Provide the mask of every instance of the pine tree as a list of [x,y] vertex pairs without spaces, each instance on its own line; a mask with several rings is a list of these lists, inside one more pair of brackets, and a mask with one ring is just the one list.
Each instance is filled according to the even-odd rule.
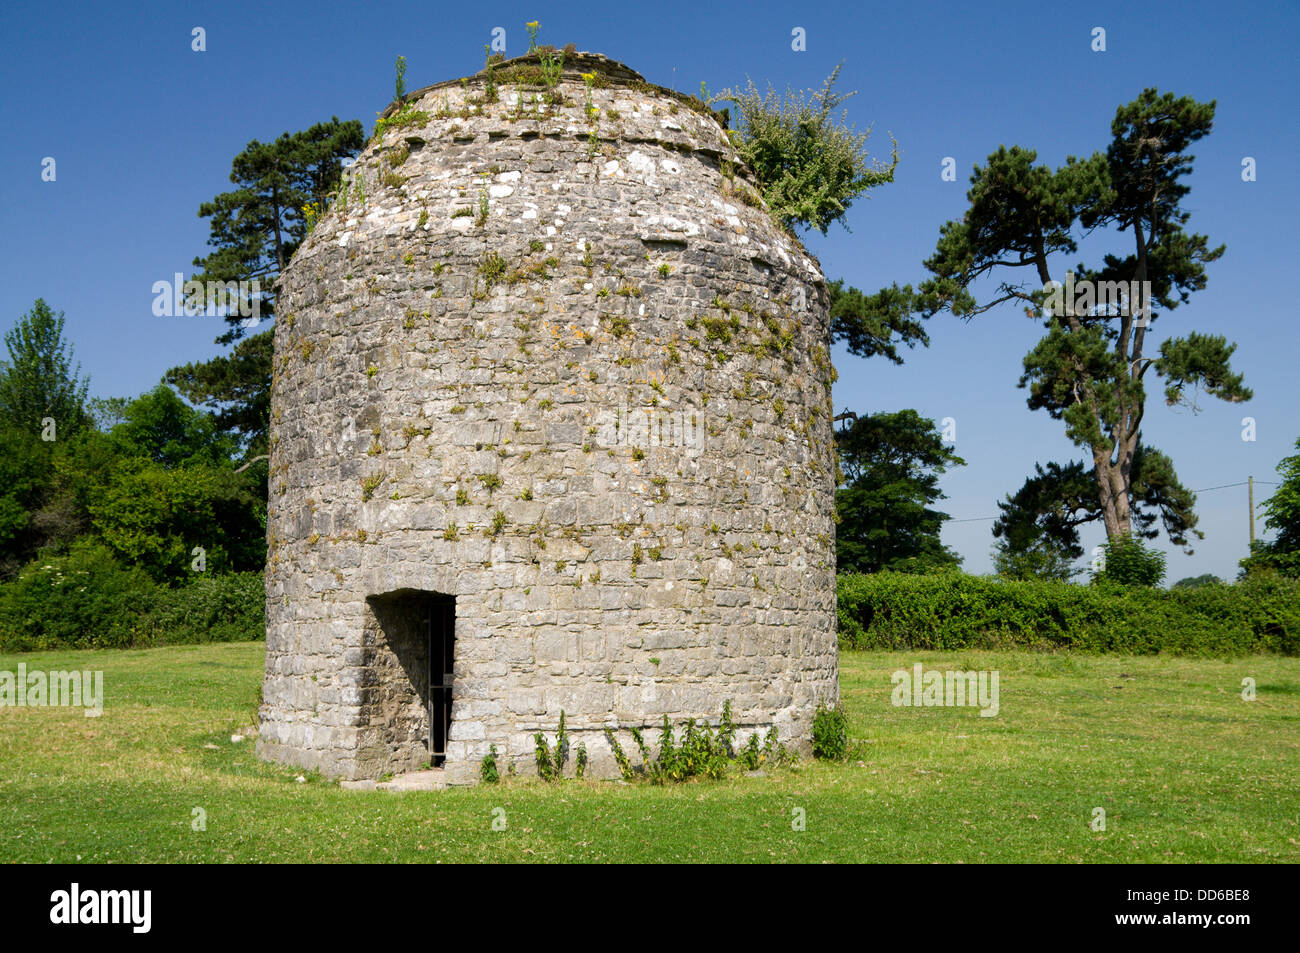
[[[944,224],[935,254],[924,263],[931,276],[916,288],[895,286],[870,300],[878,322],[888,325],[913,312],[927,318],[942,310],[969,319],[1007,303],[1019,303],[1029,317],[1042,321],[1046,334],[1025,358],[1019,385],[1029,391],[1028,404],[1063,422],[1067,436],[1087,453],[1082,468],[1091,480],[1094,504],[1077,510],[1103,522],[1109,538],[1134,532],[1154,537],[1150,524],[1158,515],[1173,542],[1185,544],[1189,533],[1197,535],[1193,494],[1178,482],[1171,459],[1141,441],[1149,372],[1164,380],[1165,403],[1195,405],[1197,390],[1227,401],[1247,401],[1252,393],[1228,364],[1235,347],[1222,337],[1196,333],[1164,339],[1157,353],[1150,352],[1147,336],[1155,321],[1206,286],[1206,265],[1224,254],[1224,246],[1211,247],[1206,236],[1184,231],[1189,215],[1180,204],[1190,190],[1182,180],[1193,167],[1188,147],[1211,131],[1216,105],[1149,89],[1116,112],[1108,151],[1083,159],[1072,157],[1055,170],[1038,163],[1035,151],[1002,147],[973,171],[964,218]],[[1053,257],[1077,253],[1076,236],[1107,228],[1132,244],[1129,255],[1106,254],[1096,269],[1077,264],[1070,274],[1052,271]],[[1032,491],[1067,506],[1076,486],[1072,464],[1030,479],[1051,482],[1053,471],[1071,477]],[[972,290],[997,278],[992,292],[980,301]],[[1084,289],[1078,296],[1059,292],[1072,285]],[[1117,294],[1120,286],[1140,294]]]
[[[324,209],[341,179],[342,160],[355,154],[365,142],[360,121],[341,122],[335,117],[298,133],[285,133],[269,144],[253,140],[232,162],[231,181],[238,187],[200,205],[199,216],[211,219],[209,244],[216,250],[194,262],[201,270],[194,280],[221,283],[259,281],[258,311],[263,318],[275,315],[274,282],[308,233],[306,208]],[[241,314],[229,314],[227,331],[217,338],[217,343],[236,345],[230,354],[169,369],[164,378],[192,402],[214,409],[219,427],[240,438],[250,462],[266,455],[272,368],[272,332],[266,331],[246,337]]]
[[[230,181],[238,187],[200,205],[199,216],[211,219],[209,245],[216,249],[204,257],[196,258],[193,263],[202,270],[193,278],[203,284],[259,281],[258,309],[262,317],[274,316],[273,284],[307,234],[307,207],[323,209],[341,177],[342,159],[354,155],[364,144],[363,128],[358,120],[341,122],[335,117],[299,133],[284,133],[271,143],[254,140],[233,160]],[[243,317],[233,313],[226,317],[230,327],[217,341],[227,344],[244,335]]]

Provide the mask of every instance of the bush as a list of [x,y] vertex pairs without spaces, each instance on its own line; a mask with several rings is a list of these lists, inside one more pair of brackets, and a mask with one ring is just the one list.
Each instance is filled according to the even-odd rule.
[[841,707],[819,706],[814,716],[813,729],[813,753],[816,758],[835,761],[844,760],[848,753],[847,717]]
[[137,644],[142,634],[149,630],[149,609],[157,601],[157,586],[144,571],[118,563],[110,551],[101,545],[83,541],[74,544],[66,555],[42,555],[26,565],[14,579],[0,587],[0,650],[23,651],[63,648],[125,647]]
[[13,580],[0,586],[0,651],[24,651],[60,648],[138,647],[155,645],[262,639],[265,629],[263,576],[259,573],[202,574],[174,589],[154,582],[142,569],[122,565],[105,546],[85,540],[76,542],[65,555],[46,554],[25,566]]
[[1252,576],[1237,584],[1166,591],[1149,587],[1123,587],[1103,579],[1088,587],[1050,580],[1016,581],[954,573],[920,576],[881,572],[874,575],[840,575],[838,582],[838,625],[841,644],[848,648],[941,650],[1014,647],[1142,654],[1169,653],[1195,655],[1235,656],[1258,652],[1300,655],[1300,582],[1275,575]]
[[1144,544],[1140,538],[1125,533],[1110,539],[1103,545],[1104,555],[1103,566],[1094,578],[1107,580],[1124,586],[1157,586],[1164,577],[1166,558],[1164,553]]
[[890,164],[868,160],[866,145],[869,133],[856,133],[843,114],[837,119],[833,113],[854,93],[838,94],[833,90],[841,68],[836,67],[820,90],[810,95],[789,90],[782,96],[770,87],[764,94],[750,81],[744,90],[726,90],[717,99],[735,104],[740,115],[738,152],[757,176],[765,200],[773,216],[787,228],[799,226],[814,228],[825,234],[832,223],[842,220],[853,200],[874,186],[892,181],[899,157],[895,143]]
[[673,730],[666,714],[662,724],[658,759],[652,762],[643,754],[651,782],[658,784],[684,781],[697,776],[717,780],[724,776],[730,762],[729,745],[724,734],[730,730],[725,726],[717,735],[704,721],[698,724],[693,718],[687,719],[680,738],[674,741]]
[[480,766],[480,776],[483,782],[489,784],[496,784],[499,780],[499,773],[497,765],[497,750],[495,744],[489,746],[489,752],[482,758]]
[[151,617],[153,629],[150,634],[152,644],[181,644],[256,640],[265,637],[265,595],[263,575],[257,571],[219,574],[197,574],[186,584],[172,588],[159,586]]

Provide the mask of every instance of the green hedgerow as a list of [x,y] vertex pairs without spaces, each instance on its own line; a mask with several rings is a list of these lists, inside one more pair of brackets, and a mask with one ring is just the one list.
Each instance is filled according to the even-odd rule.
[[840,574],[837,583],[838,638],[844,648],[952,650],[974,648],[1068,649],[1073,651],[1234,657],[1259,652],[1300,655],[1300,582],[1273,575],[1249,576],[1235,584],[1164,590],[1149,586],[1120,586],[1103,580],[1091,586],[1052,580],[1015,580],[975,576],[955,571],[929,574],[882,572],[868,575]]

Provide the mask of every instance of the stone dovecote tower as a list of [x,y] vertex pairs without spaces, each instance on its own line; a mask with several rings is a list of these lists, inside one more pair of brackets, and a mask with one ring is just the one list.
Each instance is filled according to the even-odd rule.
[[771,219],[729,140],[720,115],[601,56],[569,52],[559,83],[548,83],[535,54],[411,94],[389,111],[281,279],[275,331],[267,574],[267,653],[259,753],[267,758],[355,780],[443,765],[448,783],[472,783],[490,744],[522,773],[533,769],[533,733],[553,735],[563,710],[572,744],[586,743],[592,776],[616,773],[603,729],[717,718],[730,699],[740,741],[776,725],[781,740],[807,752],[815,707],[838,700],[835,612],[832,407],[826,283],[816,261]]

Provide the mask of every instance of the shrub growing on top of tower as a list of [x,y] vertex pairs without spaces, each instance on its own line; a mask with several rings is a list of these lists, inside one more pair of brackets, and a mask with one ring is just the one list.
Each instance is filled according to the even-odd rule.
[[811,227],[825,234],[832,223],[842,220],[852,202],[870,188],[892,181],[898,158],[896,141],[889,164],[868,159],[866,144],[870,131],[857,133],[843,113],[838,120],[832,115],[839,105],[856,93],[837,94],[834,89],[841,66],[834,68],[821,90],[810,94],[789,89],[782,95],[770,87],[762,94],[750,79],[745,90],[726,90],[712,99],[736,104],[740,118],[736,150],[758,177],[764,199],[775,218],[786,228]]

